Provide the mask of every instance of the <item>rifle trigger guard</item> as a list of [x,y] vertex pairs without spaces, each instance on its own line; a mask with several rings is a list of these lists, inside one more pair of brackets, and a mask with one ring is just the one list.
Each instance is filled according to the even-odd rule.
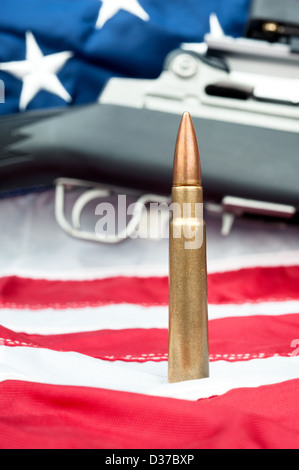
[[[100,197],[111,196],[114,192],[112,189],[104,187],[98,184],[69,178],[60,178],[55,181],[56,190],[55,191],[55,217],[58,224],[64,231],[72,237],[88,241],[92,241],[110,244],[116,244],[130,237],[137,228],[141,220],[144,209],[144,205],[149,202],[169,202],[169,198],[152,194],[144,194],[139,197],[135,204],[132,216],[126,227],[115,235],[108,235],[82,230],[80,221],[83,210],[89,202]],[[75,186],[88,189],[78,197],[74,204],[71,215],[71,223],[66,219],[65,212],[65,193],[68,188],[75,188]]]

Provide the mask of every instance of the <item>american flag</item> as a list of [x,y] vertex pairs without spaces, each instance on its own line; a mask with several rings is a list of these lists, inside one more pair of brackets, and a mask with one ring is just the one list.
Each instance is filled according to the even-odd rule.
[[[299,375],[299,241],[297,228],[244,219],[237,220],[229,236],[222,237],[220,231],[221,220],[217,214],[207,214],[210,378],[171,384],[167,384],[168,298],[168,240],[130,239],[113,246],[72,239],[57,226],[54,215],[54,193],[52,189],[39,193],[1,199],[0,304],[0,448],[95,448],[108,449],[297,448],[299,444],[299,414],[298,397]],[[104,0],[54,0],[50,1],[24,0],[3,0],[0,6],[0,77],[5,83],[5,103],[0,104],[0,113],[25,112],[35,108],[72,105],[96,100],[107,77],[115,75],[153,77],[159,73],[165,55],[183,41],[200,41],[207,29],[210,11],[216,12],[226,33],[241,34],[248,10],[248,1],[239,0],[200,2],[160,2],[153,0]],[[36,75],[36,64],[42,62],[44,66],[42,79]]]

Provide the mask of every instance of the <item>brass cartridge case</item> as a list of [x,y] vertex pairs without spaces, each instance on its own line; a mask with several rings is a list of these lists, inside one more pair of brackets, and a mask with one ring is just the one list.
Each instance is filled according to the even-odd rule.
[[[209,376],[208,316],[207,287],[206,238],[206,229],[202,214],[203,202],[203,192],[200,179],[197,184],[183,185],[175,185],[172,189],[173,216],[170,223],[169,244],[169,313],[168,358],[168,382],[172,383],[187,380],[204,378]],[[187,207],[188,211],[184,213],[184,207]]]

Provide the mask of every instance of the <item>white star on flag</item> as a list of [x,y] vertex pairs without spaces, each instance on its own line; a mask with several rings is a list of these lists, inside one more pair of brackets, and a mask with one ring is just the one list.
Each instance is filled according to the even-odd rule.
[[65,51],[44,56],[34,36],[31,32],[26,32],[26,59],[22,61],[15,61],[4,63],[0,63],[0,70],[11,74],[17,78],[23,81],[23,85],[19,105],[20,110],[24,111],[32,100],[38,93],[39,91],[44,90],[57,95],[67,102],[71,102],[72,98],[60,81],[56,75],[65,64],[74,54],[70,51]]
[[145,10],[141,7],[137,0],[101,0],[102,5],[101,5],[96,25],[98,29],[102,28],[107,21],[114,16],[121,10],[127,11],[133,15],[137,16],[145,21],[149,21],[149,16]]

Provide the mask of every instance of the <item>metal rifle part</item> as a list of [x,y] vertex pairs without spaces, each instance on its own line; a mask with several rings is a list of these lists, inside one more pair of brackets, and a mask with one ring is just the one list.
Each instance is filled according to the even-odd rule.
[[[182,44],[181,49],[173,52],[167,57],[162,75],[154,80],[110,79],[96,104],[30,112],[0,117],[0,192],[2,196],[29,189],[51,185],[60,178],[93,181],[107,188],[118,187],[126,191],[139,191],[139,195],[152,194],[170,197],[172,175],[172,155],[170,143],[174,141],[181,115],[186,109],[191,113],[195,129],[200,137],[205,193],[205,201],[220,204],[225,196],[295,207],[297,214],[299,209],[299,187],[298,183],[299,165],[299,106],[294,104],[297,100],[295,91],[288,98],[289,90],[296,88],[299,77],[299,54],[292,52],[289,45],[242,38],[225,37],[216,17],[211,16],[211,32],[202,44]],[[268,98],[271,82],[275,97]],[[62,197],[61,185],[57,185],[58,197]],[[84,209],[83,198],[77,208]]]
[[221,205],[222,206],[223,220],[221,234],[225,236],[229,234],[236,216],[241,216],[244,214],[253,214],[264,215],[270,217],[282,219],[291,219],[296,213],[296,208],[290,205],[276,204],[263,201],[251,200],[229,196],[223,198]]
[[[163,72],[157,80],[150,80],[114,78],[109,80],[103,92],[99,98],[99,102],[159,110],[181,114],[180,109],[191,108],[193,117],[203,117],[250,125],[255,125],[294,132],[298,131],[298,123],[299,109],[290,106],[299,102],[298,82],[299,78],[299,54],[292,52],[289,45],[245,38],[234,38],[221,34],[220,25],[215,27],[215,15],[211,15],[211,33],[206,35],[204,43],[183,43],[179,49],[170,53],[165,62]],[[219,82],[227,83],[231,90],[240,87],[247,87],[252,90],[245,103],[239,101],[239,97],[228,96],[228,100],[223,100],[224,95],[207,95],[206,89]]]
[[[251,195],[245,190],[242,196],[241,181],[237,193],[233,187],[224,189],[221,205],[223,212],[223,234],[228,234],[236,215],[249,213],[288,219],[295,216],[297,204],[294,198],[276,198],[273,190],[269,192],[266,188],[273,174],[279,185],[284,177],[286,188],[292,172],[298,170],[299,92],[299,54],[294,51],[289,44],[273,43],[245,38],[226,37],[216,15],[212,14],[210,18],[210,33],[205,36],[205,43],[196,44],[182,44],[181,49],[173,52],[166,58],[164,70],[157,80],[110,79],[100,98],[101,103],[117,103],[138,108],[153,109],[176,114],[188,109],[192,114],[195,127],[199,130],[198,121],[204,118],[210,121],[210,129],[201,129],[203,142],[208,132],[211,139],[223,139],[223,149],[219,153],[225,161],[230,147],[234,155],[238,175],[241,164],[245,172],[249,176],[247,164],[252,158],[251,153],[255,153],[254,165],[259,165],[265,182],[264,192],[258,182],[256,192],[250,191]],[[276,139],[279,135],[286,137],[280,151],[284,158],[284,176],[275,171],[278,159],[283,160],[277,153]],[[215,128],[220,120],[228,132],[243,133],[242,139],[227,139],[227,135]],[[218,176],[214,166],[214,188],[219,183],[223,190],[224,176],[220,167]],[[204,154],[216,160],[215,153],[204,146]],[[230,206],[226,205],[226,197],[231,198]],[[232,179],[234,168],[229,164]],[[211,185],[207,183],[208,197]],[[227,162],[232,163],[233,158],[227,158]],[[248,190],[249,177],[245,185]],[[294,187],[292,182],[287,190]],[[259,129],[258,135],[252,131]]]
[[272,42],[281,42],[289,44],[293,50],[298,50],[298,44],[297,40],[299,36],[299,5],[297,1],[289,0],[252,0],[250,6],[249,16],[246,29],[246,36],[257,39],[265,39]]
[[[98,198],[107,197],[113,194],[121,194],[128,190],[125,188],[109,188],[99,184],[80,180],[65,178],[60,178],[55,181],[56,188],[55,195],[55,215],[58,225],[67,233],[73,237],[89,241],[100,242],[110,244],[116,244],[130,237],[137,230],[142,219],[143,213],[146,208],[146,204],[154,202],[169,204],[169,197],[164,196],[160,196],[156,194],[147,194],[133,193],[136,198],[132,216],[126,226],[114,234],[93,232],[81,229],[81,216],[85,207],[89,202]],[[79,188],[86,188],[85,192],[78,196],[73,206],[71,213],[71,222],[68,221],[65,212],[65,194],[67,190],[77,189]]]
[[[168,379],[169,383],[209,377],[208,319],[207,286],[206,249],[206,235],[205,226],[202,216],[197,209],[203,204],[203,192],[201,180],[200,163],[196,137],[190,114],[185,112],[182,117],[176,143],[173,167],[172,203],[178,205],[180,210],[174,210],[169,232],[169,334],[168,357]],[[184,204],[189,204],[189,212],[184,213]],[[193,241],[189,242],[192,234]]]

